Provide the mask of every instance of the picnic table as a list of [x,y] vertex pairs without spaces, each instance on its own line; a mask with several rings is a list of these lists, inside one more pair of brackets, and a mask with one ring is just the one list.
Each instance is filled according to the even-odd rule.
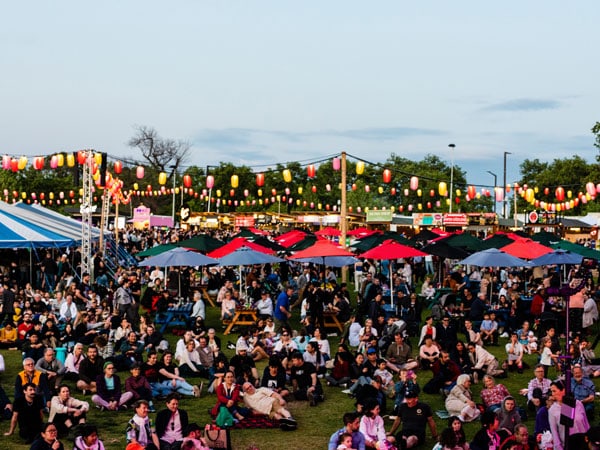
[[236,308],[235,313],[233,317],[229,323],[223,334],[225,335],[229,335],[234,326],[238,325],[243,326],[248,326],[255,325],[258,319],[257,314],[257,309],[253,308]]
[[187,326],[187,321],[191,314],[193,305],[190,303],[185,304],[168,308],[166,312],[157,314],[155,322],[162,324],[160,330],[161,334],[165,332],[168,326]]
[[325,311],[323,314],[324,324],[325,328],[335,328],[339,330],[341,332],[343,332],[343,325],[339,320],[337,316],[337,312],[333,311]]

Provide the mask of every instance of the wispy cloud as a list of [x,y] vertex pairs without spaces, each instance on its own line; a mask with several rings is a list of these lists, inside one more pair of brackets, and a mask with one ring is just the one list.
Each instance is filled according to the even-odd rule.
[[437,136],[447,134],[442,130],[421,128],[403,127],[373,127],[371,128],[353,129],[336,131],[332,130],[319,132],[318,134],[336,137],[345,137],[353,139],[371,141],[380,141],[397,140],[408,137],[421,136]]
[[484,111],[499,112],[538,111],[556,109],[564,105],[556,100],[523,98],[519,98],[489,105],[481,109]]

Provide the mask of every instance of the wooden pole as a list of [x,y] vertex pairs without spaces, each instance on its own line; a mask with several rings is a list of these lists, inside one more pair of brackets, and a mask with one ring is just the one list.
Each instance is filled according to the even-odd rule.
[[[340,224],[340,230],[341,234],[340,238],[342,247],[346,249],[347,223],[347,216],[346,212],[347,208],[347,200],[346,195],[347,191],[346,187],[347,183],[347,175],[346,152],[342,152],[341,157],[341,189]],[[342,282],[347,282],[348,274],[348,267],[344,266],[342,270]]]

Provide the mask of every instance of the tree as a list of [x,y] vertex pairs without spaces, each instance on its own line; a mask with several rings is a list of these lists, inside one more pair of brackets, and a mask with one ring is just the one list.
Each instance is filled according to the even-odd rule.
[[[594,146],[600,149],[600,122],[596,122],[594,126],[593,126],[591,130],[592,132],[595,136],[595,141]],[[600,152],[596,157],[596,161],[600,163]]]
[[129,140],[128,145],[141,151],[143,157],[148,161],[151,166],[159,171],[165,171],[167,167],[176,171],[188,158],[191,146],[188,142],[182,141],[177,141],[160,137],[154,128],[145,126],[136,126],[136,135]]

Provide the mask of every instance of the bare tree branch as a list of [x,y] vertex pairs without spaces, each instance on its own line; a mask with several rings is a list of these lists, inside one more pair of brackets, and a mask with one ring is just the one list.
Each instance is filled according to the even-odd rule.
[[135,126],[136,134],[128,142],[129,146],[140,150],[144,158],[155,169],[164,172],[166,168],[174,165],[176,170],[188,159],[191,146],[189,143],[184,141],[176,141],[172,139],[162,139],[154,128],[145,126]]

